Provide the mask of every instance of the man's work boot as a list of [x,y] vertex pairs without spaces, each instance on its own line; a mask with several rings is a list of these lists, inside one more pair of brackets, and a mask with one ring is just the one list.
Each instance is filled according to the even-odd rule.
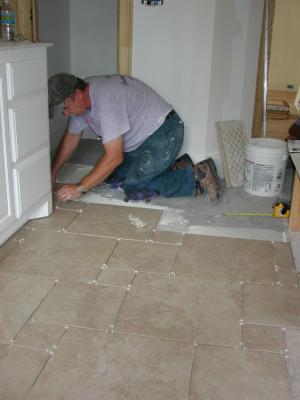
[[184,154],[178,158],[176,160],[173,166],[172,165],[172,170],[184,169],[188,167],[189,166],[194,167],[194,164],[190,156],[186,153]]
[[217,170],[214,162],[212,158],[209,158],[205,160],[194,165],[194,169],[196,176],[196,186],[197,194],[201,194],[204,192],[208,193],[211,201],[216,201],[220,200],[221,196],[221,188],[220,179],[217,173]]

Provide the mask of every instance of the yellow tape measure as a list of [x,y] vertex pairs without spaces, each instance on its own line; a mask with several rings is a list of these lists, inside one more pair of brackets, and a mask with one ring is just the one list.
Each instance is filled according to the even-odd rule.
[[265,213],[245,212],[224,212],[223,215],[228,216],[271,216],[277,218],[288,218],[290,214],[290,205],[287,201],[276,201],[273,205],[273,212],[271,213]]

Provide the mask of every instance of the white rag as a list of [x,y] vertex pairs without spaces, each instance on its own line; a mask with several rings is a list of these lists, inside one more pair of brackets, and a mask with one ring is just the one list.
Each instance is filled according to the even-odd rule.
[[294,102],[294,104],[299,114],[300,112],[300,86],[299,86]]

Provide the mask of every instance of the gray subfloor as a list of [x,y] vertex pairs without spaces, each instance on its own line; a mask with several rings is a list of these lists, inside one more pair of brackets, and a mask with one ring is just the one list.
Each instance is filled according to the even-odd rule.
[[51,217],[30,222],[0,249],[0,400],[7,400],[135,400],[139,399],[148,400],[300,400],[300,298],[299,275],[294,271],[289,243],[206,236],[163,231],[157,229],[163,210],[75,202],[69,202],[53,213]]
[[[159,208],[165,210],[158,226],[161,230],[191,233],[254,239],[284,241],[288,241],[288,219],[276,219],[272,217],[251,216],[235,217],[224,216],[223,212],[251,212],[270,213],[276,197],[260,197],[246,193],[242,187],[236,188],[224,188],[222,199],[219,203],[211,203],[206,195],[193,198],[181,198],[173,199],[157,198],[152,200],[150,204],[143,202],[124,203],[124,195],[122,190],[111,190],[110,185],[102,184],[83,197],[83,201],[94,203],[153,208]],[[59,176],[61,182],[78,182],[97,161],[103,152],[101,141],[89,140],[82,140],[79,147],[70,161]],[[289,200],[291,196],[293,168],[288,164],[284,185],[280,198]]]

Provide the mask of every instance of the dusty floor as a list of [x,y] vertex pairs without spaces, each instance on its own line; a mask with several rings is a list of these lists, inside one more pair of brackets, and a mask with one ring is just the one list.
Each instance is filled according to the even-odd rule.
[[300,400],[300,298],[299,277],[294,270],[288,243],[226,238],[164,232],[155,229],[161,216],[161,211],[147,209],[77,203],[71,202],[48,218],[30,222],[0,249],[0,400],[34,399],[61,400],[138,400],[268,400]]

